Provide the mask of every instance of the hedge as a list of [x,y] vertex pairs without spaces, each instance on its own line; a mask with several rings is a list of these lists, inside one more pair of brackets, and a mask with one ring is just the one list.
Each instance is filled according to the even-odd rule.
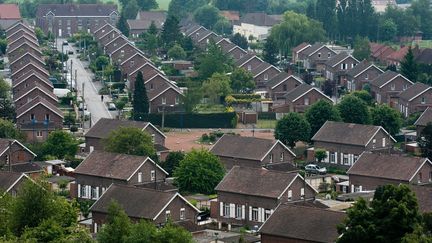
[[258,112],[258,119],[261,120],[276,120],[276,113],[274,112]]
[[[165,114],[165,122],[164,126],[174,128],[235,128],[237,124],[237,114],[234,112],[228,112],[226,113],[212,113],[208,114],[190,113],[175,113]],[[158,113],[153,114],[148,114],[144,116],[142,120],[149,122],[155,125],[161,126],[162,114]]]

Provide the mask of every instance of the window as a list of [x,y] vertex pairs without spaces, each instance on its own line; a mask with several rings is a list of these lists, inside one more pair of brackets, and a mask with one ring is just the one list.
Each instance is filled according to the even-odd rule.
[[224,205],[223,210],[224,208],[223,216],[228,217],[230,216],[230,204],[228,203],[224,203]]
[[354,155],[354,158],[353,163],[354,163],[358,160],[358,156],[356,155]]
[[78,26],[81,26],[82,24],[82,19],[78,19]]
[[142,183],[142,172],[139,172],[138,175],[138,183]]
[[366,73],[365,79],[368,80],[369,79],[369,75],[367,74]]
[[386,145],[386,138],[384,138],[386,137],[382,138],[382,147],[385,147]]
[[258,221],[258,208],[254,207],[252,209],[252,219],[250,220],[254,221]]
[[326,53],[328,54],[328,58],[332,57],[331,56],[331,52]]
[[248,71],[251,71],[251,65],[248,65],[247,68]]
[[271,215],[271,210],[267,209],[265,209],[264,216],[264,221],[266,221]]
[[283,86],[283,91],[287,91],[287,85],[285,83]]
[[58,21],[58,25],[61,26],[62,24],[62,20],[60,18]]
[[41,130],[38,130],[36,133],[37,138],[38,137],[42,137],[43,135]]
[[309,105],[309,98],[305,98],[304,101],[304,105]]
[[305,191],[304,188],[301,188],[300,195],[302,200],[303,198],[304,200],[305,195]]
[[422,175],[421,171],[418,175],[418,183],[421,183],[422,181]]
[[264,80],[266,80],[267,82],[268,78],[269,78],[267,73],[265,73],[264,76]]
[[154,181],[156,176],[155,174],[155,170],[152,170],[151,173],[151,181]]
[[348,154],[344,154],[343,157],[343,164],[348,165],[349,165],[349,155]]
[[70,26],[71,24],[71,20],[67,20],[67,25]]
[[124,57],[124,50],[121,50],[121,55],[119,56]]
[[152,138],[152,143],[155,143],[155,134],[151,134]]
[[165,212],[166,220],[167,221],[171,218],[171,214],[170,210],[168,210]]
[[175,104],[178,105],[179,103],[179,96],[176,96],[175,99]]
[[237,204],[236,207],[236,216],[235,214],[236,218],[242,219],[241,218],[243,217],[242,212],[242,205]]
[[280,161],[283,162],[284,160],[284,152],[281,152],[280,155]]
[[91,198],[93,199],[97,199],[97,188],[95,187],[91,187]]
[[133,67],[134,65],[134,61],[130,61],[130,67]]
[[391,90],[394,91],[395,89],[395,84],[393,82],[391,85]]
[[81,198],[87,198],[87,189],[86,191],[87,186],[85,186],[81,185],[80,192]]
[[376,140],[377,139],[373,139],[372,142],[372,148],[375,148]]
[[185,208],[181,208],[180,211],[180,220],[184,220],[185,218]]
[[162,97],[162,104],[166,104],[166,97]]
[[429,172],[429,182],[431,182],[432,180],[432,172]]
[[336,163],[336,153],[334,152],[330,152],[330,163]]
[[318,53],[318,58],[322,57],[321,56],[321,53]]
[[35,115],[33,114],[30,115],[30,120],[33,120],[31,121],[35,120]]
[[292,199],[292,190],[288,190],[288,201],[291,201]]
[[50,120],[50,115],[49,114],[45,114],[45,120],[48,121]]
[[273,154],[270,154],[269,157],[270,163],[274,162],[273,161]]
[[426,99],[427,98],[423,97],[421,99],[421,104],[425,104],[426,103]]
[[407,86],[409,85],[405,84],[404,83],[403,90],[405,90],[409,87]]
[[153,83],[150,83],[150,89],[153,90],[154,88]]

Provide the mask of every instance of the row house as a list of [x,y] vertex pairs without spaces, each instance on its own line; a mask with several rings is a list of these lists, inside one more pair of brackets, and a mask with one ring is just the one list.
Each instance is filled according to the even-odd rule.
[[121,35],[118,35],[118,36],[109,41],[103,45],[103,48],[104,54],[110,55],[112,53],[120,47],[130,42],[128,40],[125,36]]
[[21,78],[25,76],[30,72],[34,71],[35,72],[40,76],[46,79],[48,79],[50,76],[49,72],[45,69],[45,67],[33,62],[29,62],[31,63],[24,64],[26,65],[14,71],[12,71],[11,75],[11,79],[14,80],[20,79]]
[[371,52],[370,56],[373,61],[376,62],[383,64],[386,64],[387,62],[387,57],[395,51],[392,47],[383,44],[375,43],[372,42],[368,45],[370,45]]
[[129,33],[132,37],[137,38],[143,33],[147,32],[153,22],[156,27],[158,31],[162,30],[162,28],[165,22],[167,17],[167,13],[163,11],[139,11],[137,15],[136,19],[128,19],[127,22],[129,30]]
[[365,152],[358,158],[356,163],[347,171],[349,178],[350,190],[351,192],[375,190],[377,187],[389,184],[397,185],[401,184],[414,184],[419,185],[430,184],[432,181],[432,163],[428,158],[412,157],[407,155],[393,154],[385,154]]
[[267,93],[268,93],[267,97],[272,99],[273,101],[282,100],[283,100],[286,94],[293,90],[300,85],[304,83],[300,78],[293,75],[291,75],[285,72],[281,72],[272,78],[267,82],[266,81]]
[[121,120],[113,119],[101,118],[84,135],[85,139],[86,149],[87,152],[91,152],[94,150],[103,150],[103,139],[107,139],[110,133],[121,127],[131,127],[138,128],[148,133],[151,137],[158,155],[161,158],[162,162],[167,155],[169,150],[165,147],[165,143],[166,135],[149,122],[144,122],[128,120]]
[[58,104],[58,99],[57,97],[51,90],[47,89],[42,85],[38,83],[35,83],[29,87],[29,88],[25,90],[27,91],[19,94],[21,95],[14,95],[13,100],[16,109],[18,109],[32,100],[38,97],[40,97],[55,106]]
[[149,108],[151,113],[155,113],[160,112],[165,109],[166,106],[175,107],[180,105],[180,101],[183,94],[179,88],[171,81],[164,76],[157,72],[152,78],[146,79],[145,84],[146,88],[148,92],[149,104]]
[[44,90],[48,90],[52,93],[54,89],[53,85],[47,78],[43,77],[33,70],[31,70],[28,72],[23,76],[18,79],[14,80],[12,80],[12,93],[14,97],[22,97],[22,95],[26,93],[29,89],[30,88],[36,84],[39,86],[42,86]]
[[399,94],[414,83],[402,75],[398,73],[388,70],[377,77],[370,82],[371,90],[372,95],[378,104],[387,104],[395,108],[398,101]]
[[279,69],[272,65],[266,62],[264,62],[256,68],[251,71],[252,74],[256,84],[256,88],[265,88],[267,82],[281,72]]
[[299,53],[308,48],[311,46],[309,43],[304,42],[300,44],[292,49],[291,54],[292,52],[292,63],[296,64],[300,61],[299,57]]
[[234,225],[238,226],[259,227],[270,217],[278,206],[282,203],[314,200],[317,193],[317,191],[305,181],[301,175],[296,172],[282,172],[258,168],[244,167],[234,166],[225,176],[215,189],[217,196],[217,205],[213,204],[217,208],[212,208],[212,212],[217,211],[217,219],[220,228],[222,223],[228,224],[228,231]]
[[327,166],[333,166],[347,169],[354,165],[362,153],[366,151],[377,151],[390,153],[396,141],[385,129],[380,126],[358,124],[328,121],[327,121],[311,139],[314,145],[314,148],[308,150],[308,161],[316,161],[313,154],[314,150],[321,149],[325,150],[327,156],[321,163]]
[[114,31],[119,32],[118,28],[117,30],[115,26],[109,23],[106,23],[99,28],[94,31],[93,32],[93,36],[95,40],[99,42],[99,41],[101,38],[109,33],[114,30]]
[[18,31],[24,30],[30,33],[34,33],[34,31],[32,27],[27,24],[27,23],[23,21],[20,21],[16,23],[8,28],[5,29],[6,35],[7,36],[11,36]]
[[22,56],[27,53],[31,53],[32,54],[40,59],[41,59],[43,55],[38,46],[35,45],[30,42],[25,42],[21,44],[13,49],[8,48],[7,51],[9,61],[12,62],[18,59]]
[[234,65],[240,68],[242,68],[250,72],[252,72],[252,70],[257,68],[259,66],[265,62],[260,58],[254,54],[247,54],[235,62]]
[[353,92],[351,91],[356,91],[361,90],[364,88],[365,84],[369,84],[371,80],[373,80],[378,77],[378,76],[384,72],[374,64],[367,61],[368,60],[363,60],[363,61],[353,67],[353,68],[346,72],[347,86],[348,91]]
[[38,4],[36,12],[36,26],[42,29],[46,35],[49,32],[60,38],[70,37],[77,32],[84,31],[89,33],[98,29],[106,23],[116,25],[119,18],[119,13],[115,4]]
[[[98,43],[103,47],[108,43],[112,41],[114,39],[122,35],[121,31],[113,27],[112,29],[108,31],[98,39]],[[107,25],[109,26],[108,23]]]
[[92,200],[98,200],[112,184],[127,185],[131,185],[156,184],[164,181],[168,174],[168,173],[150,158],[145,156],[140,156],[112,153],[101,150],[93,150],[75,170],[76,186],[74,195],[79,199]]
[[279,113],[300,112],[300,113],[304,112],[312,105],[320,100],[325,100],[334,103],[332,99],[323,93],[322,91],[315,87],[305,83],[303,83],[284,95],[282,103],[273,106],[274,112]]
[[17,25],[10,27],[15,31],[9,31],[6,37],[6,41],[7,39],[8,43],[11,43],[25,36],[26,37],[32,40],[32,42],[36,42],[38,41],[33,29],[29,29],[23,24],[21,25]]
[[294,165],[295,154],[279,140],[275,140],[252,137],[247,137],[232,135],[224,135],[216,142],[210,150],[210,152],[217,156],[226,169],[229,170],[235,166],[260,168],[261,167],[266,167],[272,164],[289,164]]
[[132,222],[136,223],[145,220],[159,226],[163,225],[170,221],[177,224],[190,224],[195,225],[197,222],[197,218],[200,211],[185,199],[182,195],[177,192],[167,192],[144,188],[140,188],[131,186],[112,184],[100,198],[91,206],[90,211],[92,215],[92,232],[97,233],[106,222],[109,215],[109,210],[110,204],[114,201],[118,203]]
[[8,42],[8,46],[7,48],[12,50],[16,48],[25,42],[29,42],[31,44],[36,47],[40,47],[39,46],[38,40],[33,38],[34,33],[29,33],[24,31],[22,35],[19,34],[13,35],[16,36],[16,39],[12,39]]
[[136,53],[132,55],[127,59],[120,63],[120,68],[122,71],[122,75],[124,80],[127,80],[128,78],[128,74],[132,73],[133,72],[138,68],[149,62],[151,62],[140,52],[136,52]]
[[298,53],[298,61],[302,62],[305,69],[315,69],[319,72],[320,72],[325,69],[324,68],[324,64],[334,56],[336,55],[336,52],[330,48],[330,47],[320,43],[316,43],[316,44],[310,46],[304,49]]
[[432,106],[432,87],[428,85],[421,83],[415,83],[404,91],[400,93],[399,98],[398,105],[399,111],[404,115],[402,116],[407,117],[414,113],[421,112],[425,111],[427,107]]
[[236,61],[244,57],[248,52],[242,48],[234,44],[227,39],[224,39],[220,41],[216,43],[216,44],[220,46],[223,53],[230,55],[233,59],[235,61]]
[[431,107],[427,107],[426,109],[415,122],[414,124],[416,127],[417,137],[420,137],[423,130],[428,124],[432,122],[432,109]]
[[34,63],[40,67],[44,67],[46,65],[45,64],[44,60],[40,57],[28,52],[29,53],[26,53],[19,58],[15,60],[10,62],[9,65],[11,71],[14,72],[24,67],[25,66],[30,63]]
[[347,87],[347,77],[346,73],[353,68],[359,63],[359,61],[351,55],[346,52],[341,52],[327,61],[324,65],[326,79],[333,81],[336,81],[337,84],[343,86]]

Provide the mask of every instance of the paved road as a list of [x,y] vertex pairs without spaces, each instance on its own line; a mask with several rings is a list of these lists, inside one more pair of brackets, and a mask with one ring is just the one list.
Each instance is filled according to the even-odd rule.
[[[77,82],[76,86],[78,90],[78,96],[82,96],[83,92],[83,83],[84,85],[84,100],[87,105],[87,109],[91,114],[91,121],[92,125],[96,123],[99,119],[104,118],[113,118],[113,114],[109,111],[104,103],[110,100],[108,96],[104,96],[104,102],[102,102],[101,97],[98,93],[98,91],[103,85],[99,82],[92,82],[93,74],[90,70],[86,70],[84,67],[88,65],[88,64],[78,59],[74,48],[70,45],[63,47],[65,51],[70,50],[70,49],[74,50],[74,55],[69,55],[69,59],[67,64],[70,71],[70,64],[72,59],[72,64],[73,76],[75,79],[75,70],[77,70]],[[62,44],[63,40],[58,40],[57,46],[59,51],[63,50],[62,49]]]

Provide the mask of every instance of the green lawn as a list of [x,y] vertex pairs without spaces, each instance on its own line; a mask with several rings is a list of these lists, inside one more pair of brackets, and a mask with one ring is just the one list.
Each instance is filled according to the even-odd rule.
[[256,127],[260,129],[274,129],[276,126],[277,121],[275,120],[258,120],[257,125]]

